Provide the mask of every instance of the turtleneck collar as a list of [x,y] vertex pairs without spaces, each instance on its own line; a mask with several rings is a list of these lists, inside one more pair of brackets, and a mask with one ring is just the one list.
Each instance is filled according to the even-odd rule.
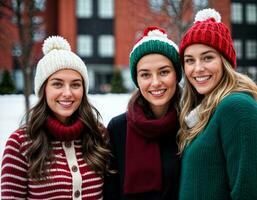
[[46,120],[46,125],[47,131],[49,131],[51,135],[53,135],[55,139],[62,141],[69,141],[74,140],[79,138],[84,128],[84,124],[78,117],[72,124],[66,125],[62,123],[58,120],[57,119],[50,116],[48,116],[48,117]]

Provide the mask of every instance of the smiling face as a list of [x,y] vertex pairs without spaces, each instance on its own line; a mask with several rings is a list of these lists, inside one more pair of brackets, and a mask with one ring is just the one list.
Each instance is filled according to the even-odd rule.
[[60,70],[51,75],[48,79],[46,85],[45,91],[47,104],[54,114],[58,120],[59,120],[64,123],[68,120],[71,115],[76,111],[81,103],[84,91],[83,85],[83,81],[81,75],[77,72],[73,70],[67,69],[63,69],[65,70]]
[[208,46],[201,44],[193,44],[185,49],[184,56],[184,66],[185,74],[189,81],[199,94],[207,95],[213,91],[220,81],[223,75],[223,66],[220,53],[214,49]]
[[166,114],[169,106],[170,101],[174,94],[175,94],[177,81],[175,68],[170,60],[166,57],[160,54],[150,54],[142,57],[137,64],[137,80],[139,88],[141,93],[144,97],[149,103],[152,110],[156,117],[159,118]]

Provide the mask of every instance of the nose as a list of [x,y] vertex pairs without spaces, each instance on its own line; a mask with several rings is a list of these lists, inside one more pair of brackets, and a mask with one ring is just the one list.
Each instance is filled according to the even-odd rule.
[[160,77],[157,75],[153,75],[152,81],[152,85],[156,87],[158,87],[161,83]]
[[71,88],[69,86],[65,86],[63,90],[63,95],[66,97],[68,97],[72,95]]
[[195,71],[203,71],[204,69],[203,62],[202,64],[201,60],[196,60],[195,65]]

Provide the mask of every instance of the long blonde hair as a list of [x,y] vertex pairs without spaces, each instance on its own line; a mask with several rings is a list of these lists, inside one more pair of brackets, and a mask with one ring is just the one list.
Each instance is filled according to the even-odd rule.
[[[257,100],[257,87],[255,83],[247,76],[239,73],[234,70],[229,62],[222,56],[221,57],[223,65],[223,74],[222,78],[220,82],[216,87],[209,95],[205,96],[201,95],[196,91],[185,77],[185,86],[183,90],[181,105],[181,112],[179,117],[180,125],[181,126],[178,134],[179,152],[181,154],[186,146],[204,129],[215,109],[224,97],[234,92],[246,92],[250,94]],[[190,128],[186,125],[185,118],[189,113],[192,110],[201,103],[199,114],[199,121],[194,127]]]

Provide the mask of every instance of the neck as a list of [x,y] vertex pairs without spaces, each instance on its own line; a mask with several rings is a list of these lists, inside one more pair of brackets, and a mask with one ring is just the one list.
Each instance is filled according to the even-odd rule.
[[161,118],[162,117],[167,113],[169,107],[169,103],[168,105],[162,106],[151,106],[152,112],[153,110],[154,115],[156,118],[157,119]]

